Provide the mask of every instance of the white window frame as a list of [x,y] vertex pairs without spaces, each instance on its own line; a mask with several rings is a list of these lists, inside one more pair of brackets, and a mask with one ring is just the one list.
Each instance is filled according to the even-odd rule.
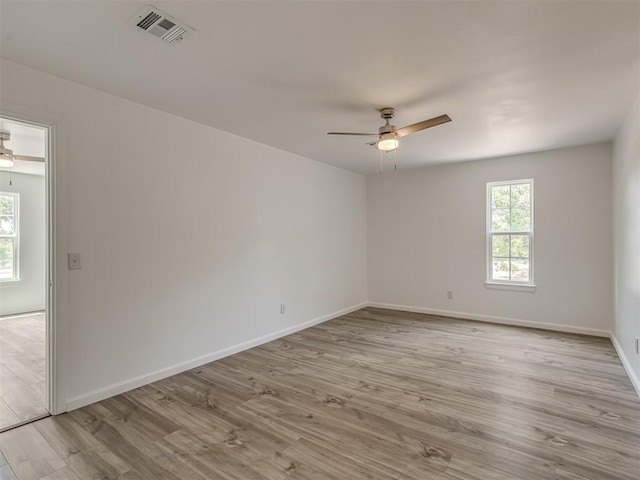
[[[535,291],[534,272],[534,179],[518,179],[514,180],[492,182],[488,182],[486,186],[486,278],[485,285],[487,288],[510,289]],[[492,198],[491,193],[492,187],[508,185],[528,184],[530,185],[530,229],[527,231],[506,231],[494,232],[492,226]],[[529,281],[505,280],[496,280],[492,279],[492,247],[494,234],[512,234],[529,235]]]
[[20,218],[20,197],[19,193],[11,192],[4,192],[0,191],[1,196],[13,197],[14,201],[14,216],[15,230],[13,235],[8,235],[0,233],[0,238],[14,238],[13,261],[13,276],[9,278],[0,278],[0,283],[9,282],[20,282],[20,274],[19,261],[20,257],[19,253],[20,249],[20,236],[19,232]]

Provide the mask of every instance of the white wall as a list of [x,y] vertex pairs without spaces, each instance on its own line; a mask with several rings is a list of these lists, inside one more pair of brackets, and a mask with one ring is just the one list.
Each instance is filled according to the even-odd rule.
[[[370,301],[489,320],[506,319],[599,334],[612,328],[611,144],[605,144],[406,171],[366,178],[115,97],[6,61],[1,62],[0,108],[5,112],[56,123],[56,269],[58,403],[62,409],[81,405],[186,368],[359,305],[367,300],[367,280]],[[530,293],[485,289],[485,182],[532,177],[536,183],[536,292]],[[66,252],[82,252],[82,271],[66,271]],[[287,303],[287,315],[279,314],[279,303]],[[446,290],[454,290],[455,300],[446,300]],[[628,142],[622,134],[616,145]]]
[[[494,321],[508,321],[605,335],[612,327],[611,158],[611,143],[532,154],[431,167],[368,178],[368,266],[369,300],[376,303],[396,305],[443,314]],[[486,275],[485,204],[486,182],[535,178],[535,292],[509,291],[484,288]],[[447,300],[446,290],[454,291],[454,300]]]
[[[56,122],[57,305],[58,403],[73,408],[211,359],[235,346],[348,309],[366,301],[366,183],[363,177],[223,132],[3,60],[1,75],[2,110]],[[82,252],[82,270],[66,271],[66,252]],[[280,303],[287,303],[287,313],[280,316]]]
[[634,344],[635,337],[640,337],[640,96],[636,101],[615,139],[613,153],[614,177],[615,247],[615,336],[623,352],[621,356],[626,363],[626,367],[634,372],[631,376],[640,395],[640,356],[636,352]]
[[[19,253],[20,281],[13,282],[0,282],[0,315],[5,315],[43,310],[45,306],[46,248],[45,189],[45,180],[43,176],[14,173],[10,174],[6,171],[0,171],[0,191],[18,193],[20,197],[19,228],[20,242]],[[12,181],[10,186],[10,177]]]

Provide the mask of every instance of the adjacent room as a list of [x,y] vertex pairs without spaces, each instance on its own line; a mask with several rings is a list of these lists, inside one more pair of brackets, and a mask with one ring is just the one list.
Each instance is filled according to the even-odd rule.
[[632,1],[218,1],[0,0],[0,480],[159,479],[638,480],[640,473],[640,3]]
[[47,147],[47,129],[6,119],[0,117],[0,147],[2,155],[0,159],[0,431],[47,415],[46,402],[46,273],[46,201],[45,162]]

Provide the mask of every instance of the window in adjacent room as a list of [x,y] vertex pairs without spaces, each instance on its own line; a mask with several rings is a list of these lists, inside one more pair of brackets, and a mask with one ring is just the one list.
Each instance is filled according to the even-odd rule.
[[502,182],[492,182],[487,184],[487,281],[491,283],[519,285],[533,285],[533,179]]
[[0,192],[0,281],[12,281],[19,279],[18,261],[19,239],[18,225],[19,205],[19,195],[15,193]]

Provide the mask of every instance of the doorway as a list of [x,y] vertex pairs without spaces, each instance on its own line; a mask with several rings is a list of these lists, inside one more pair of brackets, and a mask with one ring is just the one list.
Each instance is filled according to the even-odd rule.
[[49,415],[50,363],[49,355],[50,309],[50,260],[49,173],[50,127],[0,116],[0,432]]

